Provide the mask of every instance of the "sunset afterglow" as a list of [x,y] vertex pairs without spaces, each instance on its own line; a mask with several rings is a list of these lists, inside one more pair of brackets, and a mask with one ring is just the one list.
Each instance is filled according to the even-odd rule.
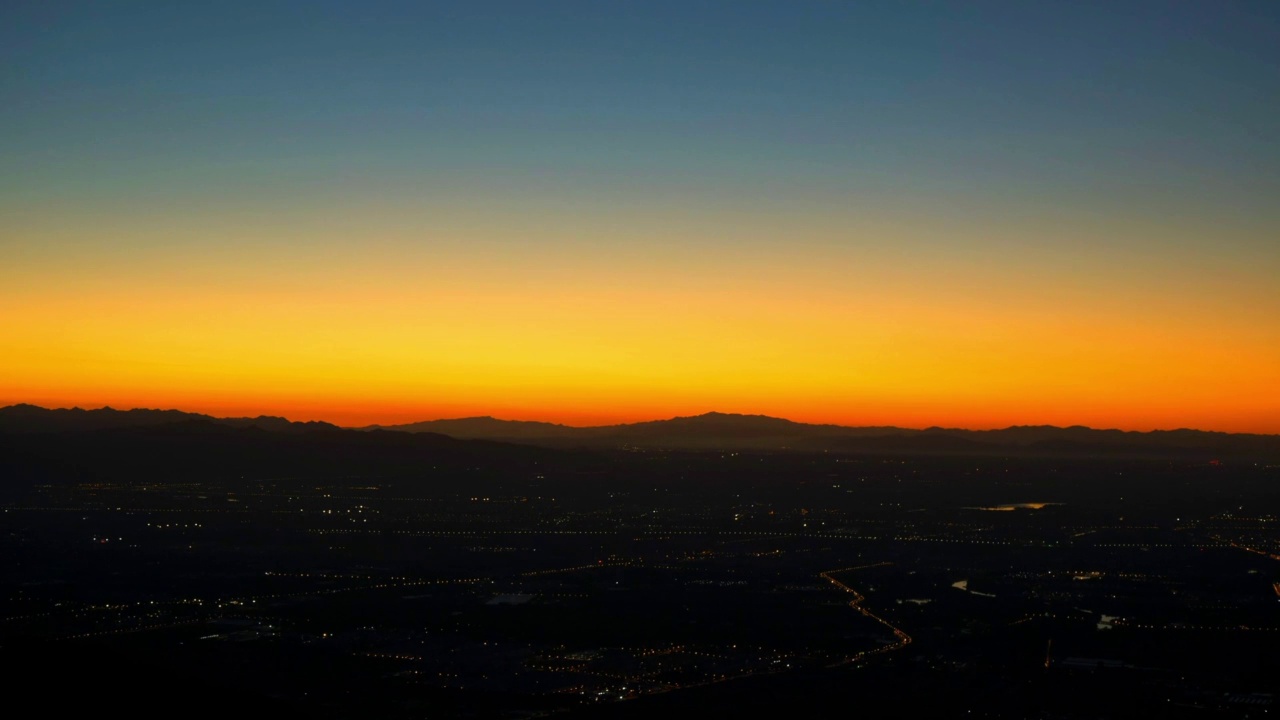
[[[0,200],[0,405],[172,407],[218,415],[277,415],[355,425],[481,415],[585,425],[637,421],[717,410],[850,425],[991,427],[1042,424],[1280,433],[1280,153],[1275,65],[1258,67],[1255,54],[1274,51],[1243,16],[1199,27],[1194,6],[1170,8],[1162,25],[1124,15],[1099,37],[1083,9],[1012,7],[1031,39],[998,39],[959,4],[930,17],[827,3],[781,19],[736,6],[656,6],[642,17],[612,15],[606,3],[562,13],[514,5],[543,31],[526,35],[508,12],[414,10],[407,19],[351,7],[302,12],[275,5],[234,17],[213,4],[196,16],[168,8],[138,18],[97,5],[41,34],[43,7],[4,11]],[[1042,59],[1005,64],[1040,42]]]

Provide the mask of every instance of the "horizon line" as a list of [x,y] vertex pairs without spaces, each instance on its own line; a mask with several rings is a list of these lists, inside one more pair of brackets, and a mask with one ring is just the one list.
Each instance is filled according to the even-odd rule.
[[800,425],[816,427],[834,427],[854,430],[873,429],[911,430],[920,432],[932,430],[972,432],[992,432],[1022,428],[1086,429],[1099,432],[1148,433],[1185,431],[1231,435],[1247,435],[1280,437],[1280,433],[1255,432],[1239,432],[1205,429],[1185,426],[1165,428],[1129,429],[1114,427],[1097,427],[1076,423],[1068,425],[1057,425],[1049,423],[1031,423],[977,428],[973,427],[945,426],[935,424],[921,427],[885,424],[849,425],[832,422],[808,422],[759,413],[735,413],[712,410],[692,415],[675,415],[644,420],[593,425],[574,425],[544,420],[517,420],[501,418],[490,415],[472,415],[434,418],[396,423],[372,423],[361,425],[345,425],[319,418],[299,420],[287,416],[263,413],[256,415],[215,415],[211,413],[176,408],[142,407],[118,408],[107,404],[97,407],[70,406],[50,407],[28,402],[15,402],[8,405],[0,406],[0,410],[24,406],[49,411],[72,411],[93,412],[107,410],[118,412],[148,411],[161,412],[177,412],[194,415],[203,415],[217,420],[277,418],[293,423],[325,423],[345,430],[384,429],[424,423],[470,420],[491,420],[499,422],[544,424],[574,429],[596,429],[704,417],[710,415],[778,420]]

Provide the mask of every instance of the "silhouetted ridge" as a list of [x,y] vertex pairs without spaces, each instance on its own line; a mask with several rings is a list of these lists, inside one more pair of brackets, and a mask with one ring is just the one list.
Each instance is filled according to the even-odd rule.
[[435,420],[394,426],[370,426],[360,429],[367,430],[385,430],[405,432],[434,432],[465,439],[479,438],[494,439],[531,439],[569,437],[579,429],[550,423],[530,421],[511,421],[499,420],[489,416],[464,418]]
[[487,416],[426,421],[397,426],[375,426],[347,431],[323,422],[292,422],[282,417],[220,418],[174,410],[81,410],[49,410],[28,404],[0,408],[0,434],[23,435],[131,428],[153,428],[192,421],[232,429],[251,429],[274,435],[337,433],[396,435],[435,434],[461,440],[483,440],[560,448],[632,448],[662,450],[742,450],[917,454],[1166,456],[1175,457],[1227,457],[1268,461],[1280,459],[1280,436],[1213,432],[1184,429],[1146,432],[1092,429],[1082,426],[1013,426],[995,431],[932,427],[922,430],[889,427],[852,427],[801,423],[777,417],[714,412],[638,423],[588,427],[576,427],[536,421],[506,421]]
[[461,440],[431,433],[359,432],[321,423],[280,432],[253,425],[236,426],[197,416],[175,422],[54,432],[0,433],[0,478],[6,481],[165,480],[179,478],[375,477],[382,476],[412,477],[448,470],[465,473],[480,469],[509,471],[514,468],[533,467],[553,450],[481,440]]
[[488,439],[563,447],[634,447],[656,449],[843,451],[857,453],[1088,455],[1192,455],[1261,458],[1280,458],[1280,436],[1181,430],[1144,432],[1094,429],[1081,426],[1016,426],[995,430],[971,430],[933,426],[923,430],[888,427],[855,427],[809,424],[769,416],[710,412],[699,415],[611,426],[577,427],[522,421],[504,421],[489,417],[430,421],[382,428],[388,430],[413,432],[430,431],[461,438]]
[[196,420],[235,427],[254,427],[277,432],[297,432],[307,429],[340,429],[333,424],[321,422],[293,422],[283,417],[261,416],[254,418],[217,418],[204,414],[183,412],[178,410],[136,409],[122,411],[107,407],[87,411],[78,407],[67,409],[47,409],[27,404],[21,404],[0,408],[0,433],[15,433],[67,432],[135,427],[149,427]]

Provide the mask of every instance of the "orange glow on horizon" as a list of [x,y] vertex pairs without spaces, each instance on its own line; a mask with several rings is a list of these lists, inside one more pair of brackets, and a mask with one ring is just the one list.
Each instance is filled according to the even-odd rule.
[[963,407],[941,408],[922,405],[914,408],[901,403],[862,407],[856,412],[839,412],[816,407],[748,407],[731,404],[662,408],[647,405],[639,409],[599,409],[591,406],[529,407],[457,403],[412,405],[383,402],[327,405],[319,400],[200,399],[195,396],[158,396],[150,400],[125,397],[88,402],[48,395],[0,398],[0,406],[25,403],[51,408],[174,409],[220,417],[280,416],[295,421],[323,421],[346,427],[404,424],[428,420],[489,416],[504,420],[540,421],[578,427],[634,423],[719,412],[777,417],[803,423],[866,427],[891,426],[916,429],[936,427],[976,430],[1000,429],[1017,425],[1083,426],[1131,431],[1171,430],[1184,428],[1230,432],[1280,434],[1274,413],[1240,417],[1204,408],[1202,423],[1185,423],[1186,409],[1169,409],[1165,415],[1154,411],[1125,417],[1104,407],[1059,408],[1051,412],[1027,413],[1017,404],[976,413]]
[[[744,245],[720,254],[670,241],[658,261],[632,250],[567,243],[529,248],[475,236],[471,252],[459,238],[424,250],[399,237],[362,246],[313,244],[302,260],[280,248],[226,250],[133,249],[133,265],[110,253],[74,258],[69,265],[35,251],[19,264],[0,268],[0,404],[177,408],[220,416],[274,415],[354,426],[482,415],[583,425],[646,421],[713,411],[767,415],[811,423],[982,428],[1045,424],[1145,430],[1178,428],[1280,434],[1280,306],[1265,268],[1218,278],[1114,263],[1057,269],[1060,259],[1031,253],[1008,258],[950,255],[904,233],[876,250],[851,250],[820,242]],[[1193,280],[1199,284],[1195,296],[1181,292]]]

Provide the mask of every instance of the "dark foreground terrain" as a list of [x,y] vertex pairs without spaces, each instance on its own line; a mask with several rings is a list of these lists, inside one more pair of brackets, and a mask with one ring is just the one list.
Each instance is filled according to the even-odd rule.
[[935,456],[536,449],[395,433],[298,432],[283,445],[243,429],[174,426],[162,431],[123,430],[5,437],[0,464],[0,640],[10,702],[36,702],[47,712],[124,709],[138,716],[241,712],[337,717],[634,717],[763,711],[797,717],[878,716],[1095,718],[1100,717],[1268,717],[1280,678],[1280,466],[1231,460]]

